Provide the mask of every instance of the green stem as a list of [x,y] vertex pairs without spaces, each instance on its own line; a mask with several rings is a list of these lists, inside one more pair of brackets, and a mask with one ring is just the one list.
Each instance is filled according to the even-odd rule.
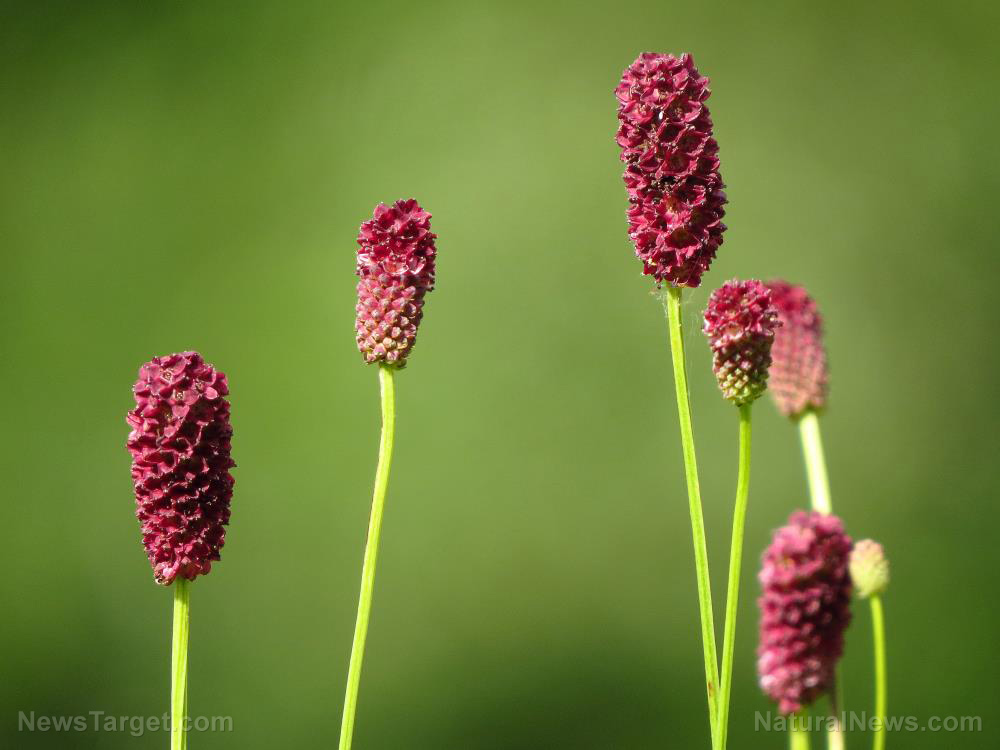
[[840,720],[842,709],[842,683],[838,666],[835,670],[832,684],[829,691],[829,713],[833,720],[828,726],[827,735],[827,750],[845,750],[845,736],[843,726]]
[[739,462],[736,497],[734,509],[724,632],[721,679],[721,696],[718,708],[718,724],[717,735],[719,748],[725,750],[727,743],[729,707],[730,702],[737,612],[738,608],[741,562],[748,498],[751,449],[751,403],[739,407]]
[[713,747],[718,747],[716,725],[718,715],[717,700],[717,689],[719,678],[706,539],[691,418],[681,317],[681,289],[673,286],[668,286],[666,299],[678,413],[689,503],[694,549],[697,584],[700,612],[710,726]]
[[[818,416],[815,410],[809,409],[799,417],[799,429],[807,475],[812,509],[823,514],[832,514],[832,508],[830,487]],[[835,720],[830,723],[828,731],[828,750],[844,750],[845,744],[844,730],[839,720],[840,713],[843,709],[842,686],[838,669],[835,674],[830,693],[831,712]]]
[[878,722],[873,740],[873,750],[884,750],[886,734],[885,724],[887,707],[887,683],[884,616],[881,596],[877,594],[870,597],[873,628],[875,671],[875,712]]
[[803,709],[789,717],[789,744],[790,750],[809,750],[810,746],[810,736],[808,726],[808,714],[806,709]]
[[812,508],[821,513],[828,514],[832,512],[830,489],[819,425],[818,415],[815,411],[809,410],[804,413],[799,420],[799,427],[811,498]]
[[382,427],[371,514],[363,565],[360,596],[348,675],[339,746],[340,750],[349,750],[352,741],[361,672],[370,614],[385,498],[390,470],[394,435],[395,407],[393,369],[381,364],[379,369],[382,416]]
[[184,750],[186,743],[187,690],[188,676],[189,610],[190,598],[189,583],[184,577],[177,577],[174,582],[174,604],[172,638],[171,720],[171,750]]

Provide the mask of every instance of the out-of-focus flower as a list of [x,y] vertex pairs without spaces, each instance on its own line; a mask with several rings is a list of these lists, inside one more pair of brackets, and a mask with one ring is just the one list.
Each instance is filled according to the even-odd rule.
[[851,553],[849,567],[852,582],[858,595],[862,598],[866,598],[884,593],[890,581],[890,572],[889,563],[884,553],[882,545],[867,538],[856,543]]
[[796,418],[809,409],[822,410],[826,405],[828,385],[828,373],[826,353],[823,343],[822,320],[816,304],[803,287],[794,285],[782,280],[775,280],[766,284],[772,293],[772,301],[778,312],[781,328],[777,331],[772,351],[770,391],[780,412],[786,416]]
[[779,704],[779,710],[788,715],[811,703],[831,686],[836,664],[843,652],[843,634],[850,621],[849,607],[851,587],[847,566],[852,544],[839,518],[815,512],[798,511],[792,514],[787,525],[775,531],[771,543],[764,553],[759,578],[763,592],[758,602],[760,610],[760,640],[758,650],[758,673],[762,690]]

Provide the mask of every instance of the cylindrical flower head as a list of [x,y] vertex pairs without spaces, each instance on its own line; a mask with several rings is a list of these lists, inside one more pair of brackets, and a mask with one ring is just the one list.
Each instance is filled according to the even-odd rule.
[[772,344],[775,338],[775,330],[779,325],[776,311],[771,302],[771,293],[761,282],[754,280],[743,281],[733,280],[724,284],[712,293],[705,311],[703,331],[708,338],[713,355],[713,369],[724,397],[739,406],[753,402],[767,389]]
[[358,236],[357,273],[359,277],[356,328],[358,348],[369,364],[377,362],[398,368],[404,367],[408,356],[415,343],[417,328],[422,318],[425,294],[433,288],[436,256],[435,235],[430,230],[430,214],[422,209],[415,199],[398,201],[390,207],[380,203],[375,209],[373,218],[363,223]]
[[143,542],[157,582],[168,585],[178,576],[191,580],[210,571],[212,561],[219,561],[229,517],[234,480],[229,470],[236,465],[231,458],[231,429],[227,377],[207,364],[197,352],[186,352],[153,359],[141,367],[134,388],[136,407],[126,415],[131,430],[126,444],[133,459],[131,470]]
[[803,287],[794,285],[782,280],[777,280],[767,283],[782,326],[776,335],[772,351],[771,383],[770,390],[779,411],[786,416],[796,418],[808,409],[821,410],[826,404],[828,381],[827,357],[823,343],[822,320],[816,304]]
[[758,672],[762,690],[777,703],[782,714],[790,714],[811,703],[831,686],[836,664],[843,652],[843,633],[850,621],[849,607],[851,584],[847,569],[852,540],[844,533],[842,522],[837,517],[816,512],[798,511],[792,514],[787,525],[775,531],[770,545],[764,553],[759,578],[763,592],[758,602],[760,610],[760,641],[758,649]]
[[859,541],[855,544],[850,556],[849,569],[852,582],[858,595],[862,598],[884,593],[890,581],[890,574],[889,563],[880,544],[869,539]]
[[725,192],[719,169],[718,145],[713,136],[713,124],[705,102],[709,96],[708,79],[699,74],[690,55],[642,54],[625,70],[616,91],[620,125],[616,138],[625,167],[624,179],[630,203],[627,213],[629,234],[646,275],[652,275],[657,282],[697,288],[723,240]]

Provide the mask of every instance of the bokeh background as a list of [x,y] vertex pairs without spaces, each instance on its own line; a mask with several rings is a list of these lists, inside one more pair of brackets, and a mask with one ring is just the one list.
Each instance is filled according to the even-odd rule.
[[[362,365],[353,340],[354,236],[376,202],[414,195],[435,215],[440,271],[410,367],[398,377],[398,435],[356,732],[356,748],[646,748],[707,746],[694,574],[664,318],[626,238],[613,91],[622,69],[642,50],[689,51],[713,82],[712,106],[729,198],[726,241],[704,285],[685,302],[696,430],[720,623],[736,458],[736,411],[718,396],[697,321],[709,291],[729,277],[784,277],[809,285],[825,311],[833,373],[831,408],[823,420],[836,508],[854,535],[883,539],[895,570],[887,603],[891,713],[902,716],[982,716],[982,732],[950,736],[917,732],[889,740],[907,749],[998,746],[996,567],[997,346],[998,6],[992,2],[919,3],[373,2],[360,3],[5,3],[0,14],[0,345],[2,520],[0,746],[14,748],[164,747],[165,735],[19,733],[16,713],[158,715],[167,709],[171,592],[154,585],[134,520],[124,419],[138,365],[154,355],[195,348],[231,376],[237,470],[232,522],[222,562],[192,589],[191,712],[233,717],[234,732],[192,736],[191,747],[258,748],[336,745],[379,429],[376,370]],[[772,530],[807,499],[796,434],[766,400],[759,403],[732,713],[732,747],[783,747],[784,737],[754,731],[754,712],[771,708],[755,686],[756,562]],[[869,618],[858,605],[843,667],[848,709],[871,711]]]

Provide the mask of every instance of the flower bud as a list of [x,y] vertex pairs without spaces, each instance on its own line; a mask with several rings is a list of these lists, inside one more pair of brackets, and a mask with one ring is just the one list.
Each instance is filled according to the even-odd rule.
[[703,331],[708,338],[713,355],[713,369],[724,397],[740,406],[755,401],[767,387],[768,371],[771,364],[771,347],[775,337],[775,330],[778,325],[776,312],[771,303],[771,293],[761,282],[754,280],[744,281],[732,280],[712,292],[705,312]]
[[368,364],[377,362],[397,368],[403,368],[415,343],[417,328],[423,316],[424,297],[434,286],[436,249],[434,240],[437,236],[430,231],[430,214],[422,209],[415,199],[398,201],[390,207],[380,203],[375,209],[373,218],[363,223],[358,236],[357,273],[359,277],[356,328],[356,337],[359,350]]
[[616,91],[620,124],[616,138],[625,166],[624,181],[629,195],[628,231],[645,274],[677,286],[697,287],[715,256],[726,228],[722,221],[726,199],[719,170],[718,145],[713,136],[713,124],[705,102],[709,97],[708,79],[699,74],[690,55],[684,54],[679,58],[669,54],[643,53],[625,70]]
[[859,541],[855,544],[850,556],[849,569],[852,582],[858,595],[863,598],[882,594],[886,590],[890,580],[889,563],[884,554],[883,547],[878,543],[869,539]]
[[144,545],[157,582],[168,585],[178,576],[191,580],[210,571],[212,561],[219,561],[229,517],[234,480],[229,471],[235,464],[230,457],[232,433],[226,376],[212,367],[195,351],[155,358],[140,368],[138,380],[133,387],[136,406],[126,417],[131,430],[126,444],[133,459],[131,472]]
[[826,405],[828,382],[827,358],[823,342],[822,320],[815,302],[802,287],[780,280],[767,283],[782,326],[776,333],[772,354],[770,391],[780,413],[795,419],[808,409],[822,410]]
[[843,652],[843,633],[850,621],[849,607],[851,586],[848,570],[851,541],[837,516],[798,511],[792,514],[787,525],[775,531],[771,543],[764,553],[759,578],[763,590],[758,602],[760,610],[760,640],[758,650],[758,673],[762,690],[779,704],[779,710],[785,714],[793,713],[812,702],[832,685],[836,664]]

